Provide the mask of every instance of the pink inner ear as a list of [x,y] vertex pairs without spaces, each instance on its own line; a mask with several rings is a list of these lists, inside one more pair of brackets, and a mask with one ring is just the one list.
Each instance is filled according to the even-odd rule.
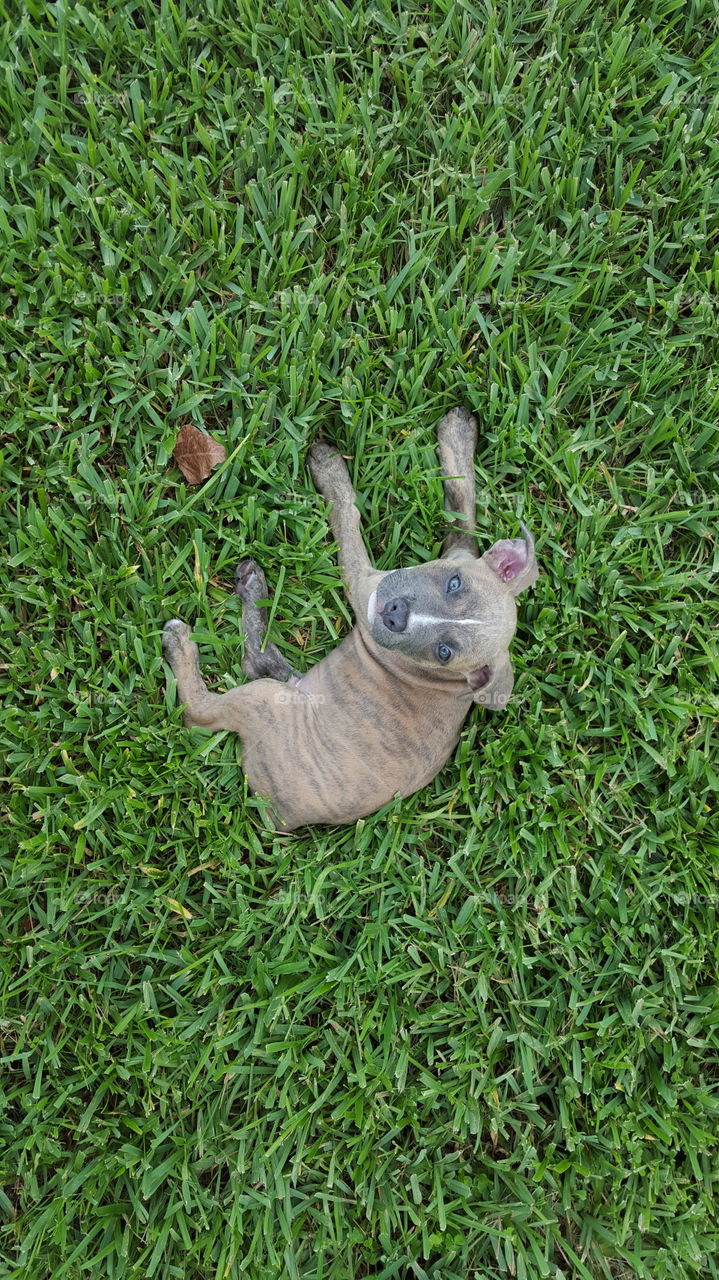
[[481,668],[476,669],[470,673],[467,677],[468,682],[471,688],[476,691],[484,687],[489,681],[491,677],[491,668],[486,665]]
[[491,567],[503,582],[511,581],[526,569],[528,562],[528,548],[524,539],[500,540],[486,553],[486,557]]

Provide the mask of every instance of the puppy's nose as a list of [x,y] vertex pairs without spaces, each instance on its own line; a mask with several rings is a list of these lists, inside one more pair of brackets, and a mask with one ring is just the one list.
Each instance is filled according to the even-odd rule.
[[402,598],[395,598],[387,603],[381,611],[381,615],[383,623],[389,630],[396,633],[400,633],[404,631],[407,625],[409,609],[407,601]]

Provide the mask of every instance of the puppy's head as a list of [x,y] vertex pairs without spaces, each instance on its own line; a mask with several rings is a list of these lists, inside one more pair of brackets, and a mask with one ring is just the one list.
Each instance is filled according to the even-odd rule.
[[538,575],[532,536],[526,526],[522,525],[523,538],[498,541],[479,559],[466,552],[411,568],[386,573],[368,600],[367,625],[374,640],[383,648],[401,653],[423,670],[466,680],[477,700],[494,706],[488,693],[497,680],[509,692],[497,694],[506,701],[512,688],[508,648],[516,628],[516,596],[535,581]]

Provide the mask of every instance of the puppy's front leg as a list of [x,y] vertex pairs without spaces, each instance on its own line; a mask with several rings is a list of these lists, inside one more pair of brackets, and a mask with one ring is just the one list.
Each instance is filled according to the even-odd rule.
[[382,575],[372,566],[362,538],[359,512],[356,505],[354,492],[345,462],[336,449],[322,441],[313,443],[309,453],[309,467],[317,488],[331,505],[329,513],[330,526],[338,547],[339,561],[352,607],[359,620],[364,619],[369,596]]
[[[475,493],[474,458],[477,436],[477,421],[469,411],[459,407],[448,412],[438,425],[438,451],[444,479],[445,509],[461,516],[466,529],[474,528],[476,498]],[[478,550],[474,537],[459,526],[455,531],[450,532],[444,540],[442,556],[453,558],[470,554],[477,557]]]

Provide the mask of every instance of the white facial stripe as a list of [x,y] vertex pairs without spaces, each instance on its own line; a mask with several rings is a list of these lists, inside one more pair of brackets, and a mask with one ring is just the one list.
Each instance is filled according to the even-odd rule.
[[458,625],[485,626],[490,625],[486,622],[472,619],[450,619],[446,617],[440,617],[410,613],[410,623],[415,623],[420,625],[435,624],[441,624],[453,627]]

